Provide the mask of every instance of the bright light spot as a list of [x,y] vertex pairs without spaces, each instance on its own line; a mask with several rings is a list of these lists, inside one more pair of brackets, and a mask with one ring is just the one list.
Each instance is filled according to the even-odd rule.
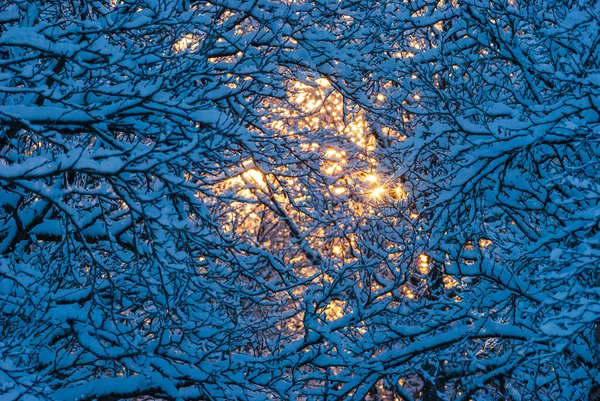
[[340,318],[343,317],[343,312],[344,302],[340,300],[334,300],[329,303],[325,309],[325,313],[327,320],[328,320],[332,321]]
[[178,53],[188,50],[193,51],[198,47],[198,38],[191,34],[187,34],[180,39],[180,40],[173,44],[173,50]]
[[483,238],[479,240],[479,245],[480,247],[485,249],[489,248],[492,244],[493,242],[490,240],[486,238]]
[[419,257],[419,271],[423,274],[427,274],[429,271],[429,256],[425,254],[420,254]]
[[206,262],[206,258],[203,256],[202,256],[198,258],[199,266],[197,267],[199,272],[203,274],[206,274],[208,271],[206,267],[207,267],[208,263]]
[[332,248],[332,253],[336,255],[340,255],[342,253],[343,249],[340,245],[334,245]]
[[311,151],[317,150],[320,146],[320,144],[316,143],[303,143],[299,146],[301,146],[301,149],[306,151],[313,150]]
[[343,171],[343,167],[340,164],[336,163],[332,162],[334,163],[329,163],[324,169],[325,174],[329,175],[333,175],[337,173],[341,173]]
[[415,297],[415,295],[411,289],[407,287],[405,287],[403,292],[406,297],[410,299],[414,299]]
[[259,186],[261,187],[265,187],[266,183],[265,178],[262,172],[255,168],[251,168],[243,173],[242,175],[245,180],[249,182],[253,182]]
[[452,277],[448,276],[446,276],[443,278],[444,286],[445,288],[450,289],[455,287],[458,285],[458,281]]
[[415,57],[416,54],[412,52],[396,52],[392,54],[392,55],[397,58],[411,58]]
[[328,79],[326,78],[318,78],[316,81],[317,84],[322,87],[327,88],[331,86],[331,85]]
[[405,199],[407,198],[407,194],[405,190],[400,186],[396,186],[394,189],[394,192],[397,198],[400,199]]
[[381,186],[374,188],[371,193],[371,197],[374,198],[382,198],[385,193],[385,188]]
[[382,94],[377,94],[376,99],[378,100],[376,101],[382,102],[386,100],[386,96]]
[[285,126],[285,122],[281,120],[276,120],[271,123],[271,125],[272,127],[277,130],[283,130]]
[[373,174],[367,174],[364,179],[365,179],[365,181],[372,183],[376,183],[378,182],[378,178],[377,175]]
[[344,187],[336,186],[338,187],[330,186],[330,191],[331,189],[333,193],[337,195],[342,195],[346,193],[347,191],[348,190]]
[[330,148],[326,150],[324,155],[325,157],[343,161],[344,156],[346,155],[346,151],[339,151],[335,149],[331,148]]

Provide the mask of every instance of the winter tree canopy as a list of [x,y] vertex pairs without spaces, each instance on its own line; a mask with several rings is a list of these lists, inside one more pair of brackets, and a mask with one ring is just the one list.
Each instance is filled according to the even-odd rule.
[[257,400],[548,401],[599,400],[600,386],[600,3],[596,1],[455,0],[377,1],[355,0],[221,0],[202,2],[182,0],[6,0],[0,4],[0,400]]

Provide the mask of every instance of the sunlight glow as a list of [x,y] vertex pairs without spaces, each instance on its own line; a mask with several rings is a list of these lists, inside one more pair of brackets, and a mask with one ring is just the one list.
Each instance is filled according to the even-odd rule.
[[[376,140],[374,131],[366,117],[365,112],[336,90],[326,78],[303,77],[296,80],[290,80],[286,89],[287,97],[284,101],[276,100],[268,104],[271,114],[261,116],[260,123],[264,127],[290,137],[300,156],[299,160],[306,159],[308,169],[319,169],[320,177],[327,177],[324,182],[325,196],[329,198],[331,210],[347,209],[357,219],[378,213],[379,206],[386,208],[407,198],[407,193],[398,181],[385,166],[379,167],[379,159],[373,152],[379,145]],[[296,176],[287,174],[292,170],[283,165],[265,173],[250,156],[233,165],[224,177],[214,177],[223,184],[218,188],[234,200],[230,204],[230,213],[223,213],[223,230],[245,236],[264,245],[285,247],[289,238],[273,220],[276,216],[263,201],[265,193],[271,196],[292,219],[302,219],[297,205],[310,199],[312,195],[310,176]],[[316,250],[328,250],[330,260],[335,269],[355,260],[363,251],[356,236],[352,232],[354,227],[344,227],[348,232],[343,238],[332,236],[329,227],[319,227],[312,229],[306,239],[309,246]],[[291,254],[286,257],[286,262],[298,267],[300,276],[308,277],[317,273],[317,267],[303,254]],[[386,138],[405,139],[401,133],[384,125],[377,127]],[[324,311],[331,320],[345,304],[333,301]],[[388,100],[384,94],[375,95],[377,102],[384,102]],[[243,85],[242,81],[232,81],[230,87]],[[390,251],[390,258],[399,258],[399,254]],[[228,62],[224,56],[212,62]],[[333,276],[323,275],[325,281],[333,280]],[[190,45],[183,40],[181,47]],[[291,163],[297,163],[292,157]]]

